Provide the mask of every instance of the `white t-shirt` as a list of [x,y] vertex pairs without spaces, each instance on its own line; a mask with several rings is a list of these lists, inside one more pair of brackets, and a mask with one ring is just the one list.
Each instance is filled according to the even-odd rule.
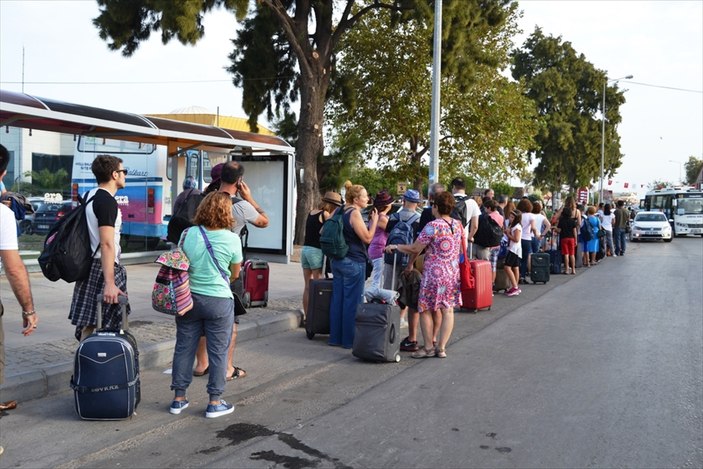
[[478,217],[481,215],[481,211],[476,201],[471,197],[469,197],[464,194],[456,194],[457,196],[461,196],[465,203],[467,225],[465,227],[465,233],[467,237],[469,233],[471,221],[473,217]]
[[101,258],[99,226],[114,226],[114,232],[115,258],[115,263],[119,263],[121,255],[120,235],[122,220],[121,212],[113,195],[105,189],[99,187],[88,192],[86,200],[96,196],[88,205],[86,209],[86,219],[88,226],[91,243],[91,248],[92,252],[96,252],[94,258]]
[[614,223],[615,216],[613,212],[611,212],[610,215],[603,215],[601,220],[601,224],[603,228],[607,231],[612,231],[613,227],[613,221]]
[[522,227],[522,240],[531,241],[533,236],[531,226],[534,216],[532,213],[522,213],[521,223]]
[[540,214],[532,214],[533,218],[535,221],[536,228],[539,235],[540,234],[541,236],[543,226],[546,219],[546,218],[543,214],[539,213]]
[[[516,242],[511,239],[509,242],[509,248],[508,246],[509,251],[515,253],[518,257],[522,258],[522,245],[520,241]],[[511,235],[515,238],[515,231],[522,231],[521,225],[516,225],[510,229],[511,231]]]
[[234,203],[232,207],[232,211],[235,222],[233,232],[240,235],[243,228],[247,222],[252,224],[259,218],[259,214],[252,204],[245,200],[238,199],[237,203]]
[[[0,250],[18,250],[17,227],[15,220],[14,212],[4,204],[0,203]],[[0,259],[0,270],[2,267],[2,263]]]

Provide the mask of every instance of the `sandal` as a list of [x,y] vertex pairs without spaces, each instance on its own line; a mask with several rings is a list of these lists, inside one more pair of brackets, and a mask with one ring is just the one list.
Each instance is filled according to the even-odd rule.
[[209,366],[202,371],[193,371],[193,376],[197,377],[201,377],[206,375],[209,371]]
[[435,350],[433,349],[428,349],[430,350],[423,348],[414,353],[410,356],[413,358],[420,359],[434,357],[435,355]]
[[242,369],[235,366],[232,375],[228,375],[226,378],[226,381],[231,381],[235,379],[242,378],[246,377],[247,373],[246,371]]
[[436,354],[437,357],[440,358],[447,358],[447,355],[445,350],[443,349],[437,349]]

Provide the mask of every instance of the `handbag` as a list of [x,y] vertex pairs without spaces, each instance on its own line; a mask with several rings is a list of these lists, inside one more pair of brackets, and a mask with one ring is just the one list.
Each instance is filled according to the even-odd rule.
[[190,289],[188,269],[190,265],[189,259],[183,251],[182,246],[185,235],[185,231],[176,249],[162,253],[154,262],[161,265],[152,289],[152,307],[156,311],[175,316],[182,316],[193,308],[193,301]]
[[[219,263],[214,255],[212,247],[206,234],[204,229],[200,226],[198,226],[204,239],[208,253],[210,254],[211,258],[225,281],[229,286],[230,282],[229,275],[220,267]],[[235,316],[243,315],[247,313],[243,303],[236,292],[232,292],[234,299],[234,312]]]
[[469,290],[473,290],[475,287],[475,279],[471,271],[470,260],[467,254],[466,246],[462,237],[461,243],[462,247],[463,261],[459,263],[460,277],[461,287],[461,291]]

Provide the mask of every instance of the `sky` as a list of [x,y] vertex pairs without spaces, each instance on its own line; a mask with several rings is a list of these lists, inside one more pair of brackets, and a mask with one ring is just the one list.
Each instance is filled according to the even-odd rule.
[[[686,174],[683,165],[691,155],[703,159],[703,0],[622,1],[526,0],[518,3],[523,15],[519,23],[524,33],[514,39],[517,47],[538,24],[546,35],[560,36],[597,68],[606,71],[611,80],[633,74],[633,79],[618,82],[628,101],[621,107],[622,122],[619,127],[624,161],[607,190],[640,189],[655,180],[677,181]],[[99,14],[95,0],[0,0],[0,88],[63,101],[140,114],[169,112],[189,106],[199,106],[224,115],[245,117],[241,107],[241,92],[233,86],[226,70],[237,25],[233,14],[224,10],[215,10],[204,17],[205,36],[195,47],[182,45],[175,40],[163,46],[158,33],[142,44],[132,57],[126,58],[119,52],[109,50],[90,20]]]

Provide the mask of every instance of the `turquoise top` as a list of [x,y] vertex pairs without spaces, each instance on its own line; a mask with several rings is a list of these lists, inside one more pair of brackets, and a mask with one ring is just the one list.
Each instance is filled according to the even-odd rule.
[[[183,249],[190,261],[189,275],[191,292],[214,297],[225,298],[233,298],[229,282],[224,280],[207,249],[204,239],[198,227],[194,226],[188,229],[183,245]],[[243,258],[241,241],[239,236],[227,229],[205,230],[215,256],[221,268],[229,275],[230,264],[242,263]]]

